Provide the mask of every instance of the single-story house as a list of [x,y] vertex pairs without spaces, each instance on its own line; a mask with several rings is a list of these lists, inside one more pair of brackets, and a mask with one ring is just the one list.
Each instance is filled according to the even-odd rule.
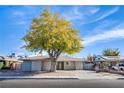
[[17,58],[13,58],[5,57],[4,59],[6,63],[6,67],[9,67],[14,70],[15,68],[16,70],[16,63],[18,63],[18,59]]
[[[51,67],[51,63],[49,58],[44,56],[36,56],[32,57],[24,58],[23,61],[21,68],[22,71],[50,71]],[[57,63],[57,70],[83,70],[83,58],[79,58],[67,57],[62,57],[62,56],[58,58]]]
[[93,62],[85,60],[83,63],[83,70],[93,70],[94,69],[94,65],[95,65]]
[[4,68],[13,69],[13,70],[20,69],[18,64],[20,64],[20,62],[17,58],[13,58],[0,56],[0,61],[3,66],[4,64]]
[[4,64],[5,63],[4,58],[3,56],[0,56],[0,68],[1,70]]
[[2,56],[0,56],[0,61],[3,61],[4,59],[4,57]]
[[104,56],[98,55],[97,57],[96,55],[96,59],[95,57],[94,63],[99,64],[101,64],[99,65],[103,68],[109,66],[110,67],[119,63],[124,63],[124,57],[120,56]]

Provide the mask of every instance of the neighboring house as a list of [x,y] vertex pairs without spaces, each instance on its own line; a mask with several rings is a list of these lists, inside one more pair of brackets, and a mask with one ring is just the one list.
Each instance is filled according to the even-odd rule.
[[18,59],[14,58],[5,57],[4,59],[6,63],[6,67],[10,67],[12,69],[16,69],[16,64],[18,61]]
[[17,69],[21,69],[19,67],[19,63],[21,65],[19,60],[17,58],[13,58],[0,56],[0,62],[3,63],[3,68],[16,70]]
[[94,70],[94,65],[96,65],[92,62],[86,60],[86,61],[83,62],[83,70]]
[[114,65],[118,63],[124,63],[124,57],[120,56],[103,56],[100,55],[96,56],[94,63],[95,62],[109,62],[113,64]]
[[4,57],[2,56],[0,56],[0,68],[1,70],[4,64],[5,64]]
[[[51,67],[51,63],[49,58],[44,56],[37,56],[33,57],[30,57],[23,59],[22,67],[22,71],[50,71]],[[59,57],[57,61],[57,70],[83,70],[83,58],[79,58],[65,57]]]
[[4,59],[4,57],[2,56],[0,56],[0,61],[3,61]]
[[100,55],[96,56],[96,57],[94,61],[95,64],[100,64],[101,67],[108,67],[106,66],[110,67],[117,64],[118,63],[124,63],[124,57],[118,56],[103,56]]

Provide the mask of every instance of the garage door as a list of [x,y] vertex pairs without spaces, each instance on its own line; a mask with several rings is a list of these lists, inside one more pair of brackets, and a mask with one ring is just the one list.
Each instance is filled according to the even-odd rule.
[[89,63],[84,63],[83,65],[83,69],[86,70],[92,70],[94,65],[95,64]]
[[31,71],[31,66],[32,62],[28,62],[30,61],[26,62],[23,62],[21,67],[22,69],[22,71]]
[[39,61],[34,62],[36,61],[32,62],[32,71],[41,71],[42,69],[42,63],[43,62]]

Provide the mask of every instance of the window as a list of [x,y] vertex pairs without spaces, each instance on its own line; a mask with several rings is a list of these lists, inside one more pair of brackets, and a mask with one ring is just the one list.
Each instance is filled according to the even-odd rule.
[[66,65],[69,65],[69,62],[66,62]]
[[124,64],[119,64],[119,66],[124,66]]

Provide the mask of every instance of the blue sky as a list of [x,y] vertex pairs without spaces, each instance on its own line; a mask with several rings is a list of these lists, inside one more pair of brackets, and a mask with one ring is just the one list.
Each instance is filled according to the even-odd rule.
[[[80,53],[73,55],[79,57],[84,57],[90,54],[101,54],[102,50],[106,48],[119,48],[120,52],[121,50],[121,55],[124,55],[124,10],[124,6],[50,6],[51,12],[59,12],[61,16],[66,18],[70,20],[75,28],[76,28],[80,31],[79,33],[80,37],[84,40],[84,43],[85,47]],[[29,29],[31,24],[32,19],[38,16],[43,10],[46,6],[7,6],[3,5],[5,6],[0,6],[0,55],[7,55],[13,52],[15,52],[17,54],[23,54],[21,55],[28,54],[33,54],[21,48],[20,47],[24,45],[24,43],[21,39],[26,33]]]

